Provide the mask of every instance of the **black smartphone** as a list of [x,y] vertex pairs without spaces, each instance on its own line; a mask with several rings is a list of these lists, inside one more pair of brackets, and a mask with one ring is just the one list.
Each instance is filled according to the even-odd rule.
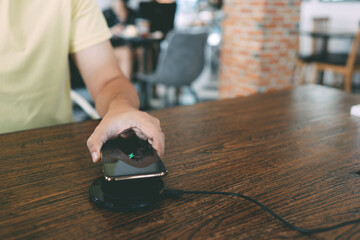
[[152,177],[157,177],[166,175],[168,171],[152,146],[146,141],[137,137],[135,133],[129,135],[131,136],[123,137],[119,136],[113,139],[108,140],[103,146],[101,150],[101,157],[103,165],[103,169],[105,180],[110,181],[114,181],[143,178]]

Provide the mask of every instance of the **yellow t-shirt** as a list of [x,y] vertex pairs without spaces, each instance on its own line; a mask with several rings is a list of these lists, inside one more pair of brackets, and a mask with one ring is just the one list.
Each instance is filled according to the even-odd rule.
[[68,59],[68,54],[82,50],[109,39],[111,35],[100,10],[95,0],[0,0],[0,133],[16,131],[70,122],[72,121]]

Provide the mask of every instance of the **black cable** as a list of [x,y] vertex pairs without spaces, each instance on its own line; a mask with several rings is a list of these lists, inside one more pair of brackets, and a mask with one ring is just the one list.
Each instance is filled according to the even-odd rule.
[[321,228],[309,229],[298,227],[290,223],[271,210],[270,208],[254,199],[249,197],[242,194],[238,194],[229,192],[205,191],[188,191],[173,189],[167,189],[166,191],[169,196],[179,196],[185,194],[196,194],[215,195],[219,195],[232,196],[244,199],[254,203],[262,208],[267,212],[280,221],[286,226],[289,228],[299,232],[309,234],[323,232],[328,231],[342,227],[348,225],[358,223],[360,223],[360,218],[340,223],[333,226]]

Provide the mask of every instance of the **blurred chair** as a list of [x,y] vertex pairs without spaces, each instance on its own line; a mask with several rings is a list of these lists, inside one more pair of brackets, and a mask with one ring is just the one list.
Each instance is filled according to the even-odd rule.
[[319,56],[318,59],[314,58],[315,70],[315,76],[317,76],[318,72],[321,71],[329,70],[335,73],[338,73],[344,75],[344,87],[347,92],[351,92],[352,85],[352,81],[353,73],[360,70],[360,55],[359,51],[360,39],[360,28],[354,38],[350,51],[347,53],[328,53],[325,58],[323,56]]
[[[299,34],[297,41],[297,52],[298,50],[296,65],[300,72],[300,76],[299,81],[300,85],[305,83],[305,75],[304,70],[306,71],[308,65],[312,63],[313,59],[313,56],[319,52],[323,44],[322,39],[318,38],[312,38],[311,41],[311,53],[308,55],[303,55],[299,53],[300,43],[301,34]],[[329,18],[327,17],[317,17],[313,18],[313,26],[312,30],[313,32],[322,31],[327,31],[329,28]]]
[[100,117],[97,112],[88,99],[79,94],[76,90],[83,89],[87,88],[86,87],[84,82],[74,62],[70,56],[68,58],[69,64],[70,76],[71,86],[71,90],[70,94],[72,102],[81,108],[81,110],[85,113],[87,117],[83,120],[89,119],[87,118],[94,119],[99,119]]
[[142,107],[146,109],[149,107],[149,92],[151,88],[150,84],[162,84],[166,86],[165,102],[165,106],[168,107],[169,103],[168,99],[169,87],[176,87],[177,91],[176,98],[176,102],[178,105],[179,91],[180,87],[187,86],[197,102],[199,102],[197,95],[191,86],[192,82],[200,75],[203,69],[205,60],[204,51],[208,33],[204,30],[199,31],[173,30],[167,36],[165,40],[161,45],[161,49],[158,64],[153,74],[146,75],[144,74],[138,74],[137,78],[142,83],[142,93],[140,94],[142,99]]
[[85,98],[75,91],[72,88],[70,94],[72,102],[76,104],[92,119],[100,119],[100,117],[96,110]]
[[[319,32],[323,31],[325,32],[329,30],[329,22],[330,22],[328,17],[317,17],[313,18],[313,30],[314,32],[321,31]],[[312,51],[311,55],[318,53],[321,48],[322,48],[323,40],[320,38],[312,38]],[[328,50],[327,48],[326,50]]]

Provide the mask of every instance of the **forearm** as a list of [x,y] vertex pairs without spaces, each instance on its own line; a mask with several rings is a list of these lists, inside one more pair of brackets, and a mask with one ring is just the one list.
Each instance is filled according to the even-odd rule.
[[97,96],[95,100],[96,109],[101,117],[110,111],[120,111],[132,108],[133,109],[139,109],[139,99],[135,89],[131,83],[122,76],[119,76],[108,81],[102,89]]
[[96,108],[100,116],[103,117],[110,110],[124,107],[135,109],[139,108],[139,100],[136,91],[129,80],[123,75],[119,67],[118,62],[114,54],[114,51],[109,41],[106,41],[76,53],[72,55],[75,62],[78,67],[88,89],[95,102]]
[[158,153],[160,157],[163,155],[165,137],[161,129],[159,120],[144,112],[139,111],[139,100],[135,89],[129,80],[125,78],[120,69],[112,48],[109,41],[106,41],[76,53],[72,55],[88,89],[95,102],[96,108],[102,119],[89,138],[87,144],[93,160],[95,162],[99,161],[100,157],[101,147],[107,140],[120,134],[131,127],[137,135],[137,136],[148,141]]

